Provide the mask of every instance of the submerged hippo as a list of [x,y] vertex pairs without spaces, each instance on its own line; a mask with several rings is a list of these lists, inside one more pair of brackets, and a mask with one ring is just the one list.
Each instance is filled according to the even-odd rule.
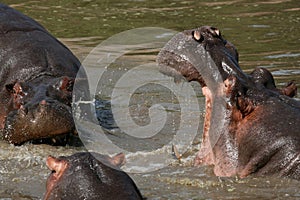
[[69,49],[56,39],[38,23],[32,19],[7,6],[0,4],[0,108],[0,131],[4,139],[14,144],[20,144],[26,141],[43,138],[48,138],[63,134],[74,132],[75,128],[71,111],[72,94],[72,90],[75,78],[80,66],[78,59],[71,53]]
[[195,29],[185,31],[174,36],[159,53],[157,60],[160,66],[160,71],[165,74],[174,77],[176,81],[182,77],[188,81],[195,81],[199,82],[206,100],[206,111],[201,148],[196,157],[195,164],[214,165],[214,173],[218,176],[230,176],[237,175],[241,177],[245,177],[251,174],[260,175],[276,175],[300,179],[300,102],[292,98],[296,93],[296,85],[292,82],[288,84],[286,88],[280,89],[276,88],[273,77],[269,71],[263,68],[257,68],[249,75],[244,73],[238,64],[238,54],[234,46],[223,38],[217,28],[206,26]]
[[48,167],[52,172],[47,181],[46,192],[43,200],[77,200],[81,199],[96,200],[108,200],[112,199],[135,200],[143,199],[141,194],[132,179],[124,172],[120,171],[119,167],[124,164],[125,160],[124,154],[119,154],[113,157],[105,156],[94,153],[82,152],[84,153],[77,153],[71,156],[55,158],[51,156],[48,157],[46,163]]

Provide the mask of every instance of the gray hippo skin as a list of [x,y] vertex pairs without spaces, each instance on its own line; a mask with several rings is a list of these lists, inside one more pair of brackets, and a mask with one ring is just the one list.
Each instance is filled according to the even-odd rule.
[[46,163],[48,167],[52,172],[48,178],[44,200],[79,200],[83,199],[90,200],[109,200],[113,199],[132,200],[138,200],[143,199],[137,187],[131,178],[124,172],[118,168],[125,162],[125,157],[122,153],[113,157],[105,156],[100,154],[84,152],[82,153],[77,153],[71,156],[55,158],[51,156],[48,157]]
[[182,78],[188,81],[195,81],[199,82],[206,100],[206,110],[201,147],[195,159],[195,165],[205,164],[214,166],[214,173],[218,176],[231,176],[236,175],[243,177],[250,175],[271,175],[294,178],[300,180],[300,102],[292,97],[296,94],[297,88],[294,82],[290,82],[285,88],[281,89],[276,88],[272,74],[264,68],[257,68],[249,75],[244,73],[238,64],[238,55],[234,46],[222,37],[220,32],[216,27],[204,26],[199,28],[178,33],[166,44],[160,52],[157,59],[162,73],[174,77],[176,81]]
[[69,49],[56,39],[39,24],[32,19],[7,6],[0,4],[0,131],[4,139],[14,144],[21,144],[27,141],[44,138],[49,138],[64,134],[72,133],[75,129],[71,110],[72,94],[72,89],[77,72],[80,66],[78,59],[71,53]]

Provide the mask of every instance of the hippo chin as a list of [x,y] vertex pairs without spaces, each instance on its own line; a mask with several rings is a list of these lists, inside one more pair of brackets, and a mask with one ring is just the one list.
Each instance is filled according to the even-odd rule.
[[75,129],[71,110],[72,94],[72,89],[76,75],[80,67],[80,63],[76,57],[71,53],[69,49],[56,39],[39,24],[32,19],[7,6],[0,4],[0,89],[0,130],[4,139],[14,144],[21,144],[26,141],[44,138],[50,138],[55,136],[74,132]]
[[127,199],[138,200],[143,199],[141,194],[133,181],[125,172],[121,171],[119,167],[125,163],[125,155],[121,153],[111,158],[111,157],[95,153],[81,152],[83,153],[77,153],[71,156],[66,157],[62,156],[58,158],[50,156],[47,159],[46,163],[48,167],[52,172],[48,178],[46,188],[47,190],[43,200],[60,200],[83,199],[94,200]]
[[258,175],[275,175],[300,179],[300,102],[292,98],[296,93],[297,89],[294,82],[289,83],[284,89],[276,89],[273,77],[269,71],[263,68],[257,68],[249,75],[244,73],[238,64],[238,54],[234,46],[223,38],[217,28],[205,26],[199,28],[178,33],[166,44],[160,52],[157,59],[162,73],[174,77],[176,81],[183,78],[188,81],[195,81],[199,82],[206,100],[206,112],[201,147],[195,159],[195,165],[205,164],[214,166],[214,173],[218,176],[230,176],[237,175],[241,177],[245,177],[251,174]]

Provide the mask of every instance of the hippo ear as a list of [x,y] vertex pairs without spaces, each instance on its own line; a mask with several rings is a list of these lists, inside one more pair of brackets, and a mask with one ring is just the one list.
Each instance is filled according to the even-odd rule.
[[224,82],[224,90],[226,97],[232,98],[231,99],[231,106],[232,106],[236,107],[239,114],[235,113],[235,117],[239,116],[244,117],[251,113],[254,109],[255,107],[255,103],[254,105],[253,101],[243,94],[243,88],[242,86],[235,75],[230,75]]
[[232,95],[233,91],[237,81],[237,78],[233,75],[229,75],[227,79],[224,82],[224,91],[227,97],[233,96]]
[[59,89],[62,91],[72,91],[74,83],[74,79],[72,78],[70,78],[66,76],[62,78],[60,82]]
[[196,41],[201,42],[205,39],[204,38],[201,34],[200,31],[196,30],[192,32],[193,37]]
[[22,91],[22,89],[21,84],[17,81],[14,82],[6,85],[5,86],[6,90],[11,93],[14,94],[12,93],[16,93],[16,91]]
[[221,35],[219,29],[215,29],[215,34],[219,36]]
[[285,96],[293,97],[297,95],[297,86],[294,80],[292,81],[291,81],[288,83],[286,85],[283,89],[281,89],[282,94],[287,95]]
[[210,27],[212,28],[210,29],[211,33],[215,36],[221,37],[221,35],[220,30],[214,27]]

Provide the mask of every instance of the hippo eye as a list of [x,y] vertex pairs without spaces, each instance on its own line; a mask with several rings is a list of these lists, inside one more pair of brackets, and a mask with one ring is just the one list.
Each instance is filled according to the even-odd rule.
[[193,31],[192,34],[194,39],[199,42],[202,42],[204,38],[203,37],[199,31]]

